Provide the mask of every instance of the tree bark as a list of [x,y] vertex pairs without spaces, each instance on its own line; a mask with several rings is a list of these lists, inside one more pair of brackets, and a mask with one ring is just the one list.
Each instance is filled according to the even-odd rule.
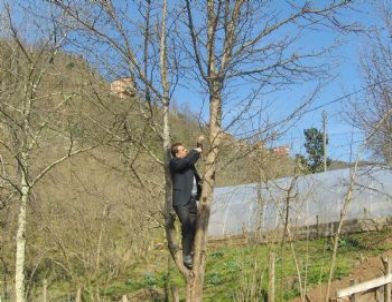
[[335,236],[334,237],[334,244],[329,275],[327,286],[325,302],[329,302],[330,293],[331,289],[332,279],[335,272],[336,259],[338,247],[339,237],[344,223],[346,218],[347,212],[351,203],[355,184],[355,180],[357,175],[358,159],[356,159],[354,167],[350,178],[350,182],[344,199],[344,203],[340,213],[340,218]]
[[[20,206],[18,220],[18,224],[16,238],[16,252],[15,275],[15,302],[26,302],[25,291],[25,269],[24,271],[25,263],[26,237],[26,230],[27,204],[29,196],[30,189],[27,182],[25,171],[22,171],[21,182],[21,191]],[[22,157],[26,157],[26,154],[22,154]]]
[[220,93],[222,87],[220,81],[215,81],[212,86],[213,91],[210,98],[210,127],[209,131],[210,145],[210,149],[206,159],[205,171],[201,198],[200,203],[200,209],[198,214],[197,227],[194,246],[194,267],[192,273],[188,275],[186,293],[186,301],[190,301],[195,302],[202,301],[203,293],[203,286],[205,274],[207,239],[207,233],[210,214],[211,201],[213,196],[213,191],[215,184],[215,179],[216,165],[220,143],[221,121],[222,116],[221,109],[221,105],[222,101]]
[[182,255],[176,241],[177,235],[175,227],[175,214],[172,205],[172,182],[169,168],[170,154],[170,124],[169,120],[170,104],[170,86],[168,78],[167,47],[166,37],[167,1],[165,0],[162,3],[162,18],[160,44],[160,68],[162,91],[162,114],[163,112],[162,128],[164,167],[165,198],[164,213],[166,237],[169,251],[178,268],[183,275],[187,277],[188,271],[184,266],[182,262]]
[[217,17],[215,13],[214,1],[210,0],[207,5],[207,17],[208,21],[207,28],[207,35],[208,42],[207,46],[208,64],[208,78],[210,101],[210,107],[209,142],[210,148],[206,158],[205,169],[200,205],[200,209],[198,214],[197,227],[194,245],[194,260],[192,273],[187,276],[186,301],[201,302],[203,297],[203,288],[205,273],[206,259],[207,237],[208,224],[210,215],[210,206],[213,195],[213,191],[215,184],[216,163],[218,157],[220,142],[221,123],[222,119],[222,98],[221,94],[222,88],[222,79],[218,74],[216,69],[215,50],[215,34],[217,22]]

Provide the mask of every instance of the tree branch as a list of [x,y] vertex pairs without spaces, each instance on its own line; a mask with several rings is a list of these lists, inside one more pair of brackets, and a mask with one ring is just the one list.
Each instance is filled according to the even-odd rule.
[[99,145],[95,145],[84,149],[80,149],[72,152],[68,152],[67,154],[48,165],[47,167],[42,170],[41,171],[33,180],[30,184],[31,189],[38,181],[42,179],[43,175],[44,176],[52,169],[56,166],[72,156],[76,155],[77,154],[89,151],[97,147]]

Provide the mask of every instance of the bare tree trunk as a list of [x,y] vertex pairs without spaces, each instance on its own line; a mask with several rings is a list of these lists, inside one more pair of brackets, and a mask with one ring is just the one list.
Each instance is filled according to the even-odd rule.
[[[262,184],[265,180],[264,174],[264,170],[260,162],[259,173],[259,177],[258,181],[256,185],[257,202],[258,210],[256,214],[256,225],[255,234],[254,238],[256,242],[257,243],[261,242],[262,238],[262,232],[264,216],[264,205],[265,207],[264,199],[262,195]],[[260,154],[259,158],[261,163],[262,159],[262,155]]]
[[[103,237],[105,232],[106,218],[108,214],[108,210],[109,206],[108,201],[105,201],[102,214],[100,229],[98,237],[96,252],[96,260],[95,267],[94,278],[97,278],[99,272],[101,260],[102,247],[102,243]],[[97,284],[95,289],[97,298],[97,301],[100,301],[99,284]]]
[[222,83],[219,77],[216,69],[215,50],[215,34],[217,18],[214,12],[214,1],[208,1],[207,16],[208,22],[207,29],[208,43],[207,47],[208,63],[209,92],[210,96],[210,113],[209,138],[210,148],[206,160],[201,199],[200,204],[200,209],[198,214],[197,227],[194,245],[194,266],[192,274],[188,275],[186,293],[186,301],[201,302],[203,295],[203,288],[205,273],[206,259],[207,237],[208,224],[210,215],[210,205],[213,194],[215,183],[216,163],[218,155],[220,143],[220,137],[222,114],[222,96],[221,98]]
[[171,178],[169,168],[170,154],[169,156],[170,142],[169,108],[170,103],[169,92],[169,83],[167,77],[167,60],[166,37],[166,28],[167,6],[167,1],[164,0],[162,8],[162,22],[161,29],[160,52],[160,63],[161,79],[163,90],[162,108],[163,114],[163,131],[162,135],[163,139],[164,165],[165,187],[165,223],[166,235],[168,242],[168,248],[174,259],[176,259],[177,248],[176,241],[176,232],[174,224],[175,218],[172,207],[172,191]]
[[108,206],[109,206],[107,201],[106,200],[103,208],[101,224],[98,238],[96,254],[95,274],[95,276],[97,276],[99,269],[100,263],[100,259],[102,248],[102,243],[103,235],[105,231],[105,227],[106,217],[108,213]]
[[285,215],[283,235],[281,243],[281,248],[283,252],[283,248],[285,241],[286,236],[288,236],[288,238],[292,255],[296,269],[296,271],[298,279],[301,301],[305,301],[305,296],[302,284],[302,280],[301,275],[300,268],[296,254],[294,249],[292,236],[291,236],[289,220],[290,209],[290,205],[291,199],[295,198],[295,193],[293,197],[291,192],[295,189],[295,185],[299,176],[300,175],[295,175],[291,181],[289,188],[287,190],[287,195],[285,201]]
[[179,297],[178,288],[176,286],[172,286],[171,288],[172,300],[174,302],[178,302],[180,301]]
[[347,193],[346,194],[344,204],[340,214],[340,219],[336,233],[334,239],[334,244],[330,269],[328,281],[325,301],[327,302],[329,301],[332,279],[335,272],[336,258],[338,246],[339,237],[344,223],[349,206],[351,204],[355,181],[357,172],[358,160],[356,160],[353,172],[352,173]]
[[170,101],[169,96],[169,84],[167,78],[167,62],[166,39],[166,26],[167,4],[166,0],[163,1],[161,35],[160,48],[160,61],[161,79],[163,90],[163,98],[162,102],[163,106],[163,144],[165,176],[165,198],[166,230],[169,247],[169,249],[173,254],[175,249],[172,245],[174,244],[176,236],[174,225],[175,217],[173,213],[171,201],[172,198],[171,179],[169,168],[170,154],[169,156],[170,142],[169,110]]
[[269,275],[268,292],[268,302],[275,302],[275,254],[271,252],[270,254],[269,261],[269,272],[268,270]]
[[[172,182],[169,168],[170,154],[170,127],[169,120],[170,98],[169,92],[170,86],[168,79],[167,60],[166,30],[167,8],[167,0],[162,1],[162,18],[160,44],[160,64],[161,82],[163,90],[162,95],[162,110],[163,114],[162,129],[164,159],[165,203],[164,211],[165,221],[165,228],[169,251],[181,273],[185,276],[189,273],[182,263],[182,254],[176,242],[177,233],[175,227],[175,214],[172,205]],[[168,265],[168,269],[170,269],[170,265]]]
[[15,302],[26,302],[25,291],[25,262],[26,240],[26,227],[27,207],[27,203],[29,198],[30,188],[27,181],[27,177],[25,169],[27,169],[25,164],[27,161],[27,153],[22,152],[22,160],[23,166],[21,170],[21,195],[16,238],[16,252],[15,275]]
[[186,292],[186,301],[191,301],[193,302],[202,301],[203,287],[205,272],[206,259],[207,237],[208,224],[210,215],[210,204],[212,199],[215,182],[216,163],[220,144],[221,118],[221,98],[220,94],[221,84],[217,80],[213,85],[213,92],[210,98],[210,127],[209,131],[210,145],[211,146],[208,154],[206,160],[204,179],[200,204],[200,210],[198,214],[197,227],[194,246],[194,268],[191,274],[188,276]]

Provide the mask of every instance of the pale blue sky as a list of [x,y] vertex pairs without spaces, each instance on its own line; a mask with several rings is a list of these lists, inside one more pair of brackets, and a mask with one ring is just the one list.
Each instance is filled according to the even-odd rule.
[[[306,114],[282,137],[271,144],[276,145],[290,145],[292,154],[305,152],[304,148],[303,129],[313,127],[321,129],[322,125],[322,110],[328,113],[329,155],[332,159],[347,161],[356,156],[363,138],[362,133],[353,127],[346,121],[344,112],[347,108],[347,102],[354,99],[361,94],[356,94],[346,98],[341,97],[354,93],[362,88],[359,60],[361,50],[366,52],[368,41],[363,34],[355,33],[337,33],[331,30],[322,30],[306,33],[301,40],[304,44],[309,43],[313,46],[324,46],[337,39],[338,45],[331,54],[336,62],[332,72],[336,77],[322,88],[311,108],[319,108]],[[287,114],[300,103],[304,96],[308,95],[316,85],[310,82],[265,96],[276,101],[268,114],[272,119],[278,119]],[[366,1],[357,1],[358,6],[356,11],[347,12],[341,20],[349,22],[360,22],[369,29],[374,25],[380,25],[380,16],[374,8]],[[174,101],[180,106],[184,106],[184,99],[187,107],[196,113],[200,113],[205,95],[200,95],[194,89],[179,87]],[[208,109],[205,104],[202,116],[207,117],[206,110]],[[369,159],[369,153],[361,153],[363,158]],[[331,105],[324,105],[332,101]],[[323,60],[327,62],[331,58]]]

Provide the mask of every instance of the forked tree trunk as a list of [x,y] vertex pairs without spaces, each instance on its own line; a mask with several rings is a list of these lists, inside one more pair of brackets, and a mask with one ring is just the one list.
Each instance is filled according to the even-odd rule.
[[215,82],[213,86],[213,92],[210,101],[210,130],[209,128],[210,149],[206,159],[205,171],[201,198],[200,203],[200,209],[198,214],[197,227],[194,246],[194,264],[192,273],[187,276],[186,299],[187,302],[201,302],[203,297],[203,287],[205,274],[206,260],[207,237],[207,233],[210,214],[210,209],[215,181],[216,164],[217,160],[220,142],[221,120],[221,97],[219,93],[221,86],[219,82]]
[[194,245],[194,261],[192,273],[187,276],[186,299],[187,302],[201,302],[203,297],[203,287],[205,274],[206,260],[207,236],[208,225],[210,214],[210,206],[213,195],[213,191],[215,184],[216,165],[220,143],[220,137],[222,114],[222,100],[221,96],[222,86],[222,79],[218,77],[218,73],[216,69],[215,54],[215,31],[216,17],[214,11],[214,1],[207,1],[207,18],[208,20],[207,31],[208,75],[208,79],[210,100],[209,109],[210,107],[209,128],[209,142],[210,148],[206,158],[201,199],[200,202],[200,209],[198,213],[197,226]]

